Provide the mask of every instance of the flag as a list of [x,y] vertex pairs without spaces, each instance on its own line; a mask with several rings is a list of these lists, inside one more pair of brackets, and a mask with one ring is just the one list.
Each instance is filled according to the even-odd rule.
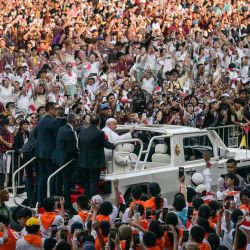
[[242,147],[247,148],[247,138],[245,134],[242,138],[239,148],[244,148]]
[[249,132],[249,126],[243,128],[245,134],[247,135]]

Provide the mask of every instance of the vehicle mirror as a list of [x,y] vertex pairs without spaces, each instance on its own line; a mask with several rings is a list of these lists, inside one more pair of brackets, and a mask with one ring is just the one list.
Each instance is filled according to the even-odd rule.
[[217,147],[218,156],[221,157],[226,157],[226,149],[222,147]]

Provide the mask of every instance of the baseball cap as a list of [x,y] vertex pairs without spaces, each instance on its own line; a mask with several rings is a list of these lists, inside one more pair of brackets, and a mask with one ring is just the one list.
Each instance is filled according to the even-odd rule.
[[100,109],[102,110],[107,109],[111,108],[110,107],[108,103],[103,103],[101,104],[100,105]]
[[29,218],[26,222],[26,226],[40,225],[39,222],[39,220],[37,218],[33,217]]
[[195,188],[195,192],[198,193],[204,193],[202,192],[207,191],[207,189],[205,185],[204,184],[200,184]]
[[200,173],[194,173],[191,178],[192,181],[194,185],[198,186],[199,185],[204,183],[204,176]]

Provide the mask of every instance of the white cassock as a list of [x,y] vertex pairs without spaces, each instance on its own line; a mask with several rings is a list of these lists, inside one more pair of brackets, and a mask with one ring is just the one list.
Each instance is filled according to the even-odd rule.
[[[105,126],[102,130],[105,134],[107,137],[109,142],[114,143],[118,142],[119,141],[132,139],[131,133],[129,132],[125,134],[121,135],[119,135],[115,132],[110,129],[109,127]],[[108,149],[105,149],[105,155],[106,161],[107,161],[111,160],[112,156],[112,150]],[[114,152],[114,157],[117,158],[117,157],[120,158],[116,152]],[[123,161],[122,159],[115,159],[119,162],[120,160]],[[123,160],[126,161],[126,159]]]

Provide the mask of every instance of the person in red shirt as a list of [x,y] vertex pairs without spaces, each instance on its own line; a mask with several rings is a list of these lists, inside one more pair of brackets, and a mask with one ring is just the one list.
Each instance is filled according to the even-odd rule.
[[169,26],[168,33],[170,36],[173,32],[177,33],[175,32],[180,32],[179,22],[179,18],[176,16],[175,18],[174,16],[173,23],[170,27]]

